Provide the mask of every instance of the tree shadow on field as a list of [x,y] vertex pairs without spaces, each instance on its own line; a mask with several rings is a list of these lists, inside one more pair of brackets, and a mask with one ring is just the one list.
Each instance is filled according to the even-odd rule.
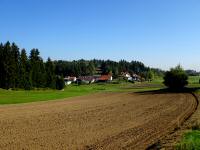
[[200,87],[195,87],[189,88],[191,87],[184,87],[186,88],[179,89],[175,89],[165,88],[157,90],[144,91],[134,92],[136,93],[144,95],[147,94],[162,94],[177,93],[191,93],[195,92],[200,89]]

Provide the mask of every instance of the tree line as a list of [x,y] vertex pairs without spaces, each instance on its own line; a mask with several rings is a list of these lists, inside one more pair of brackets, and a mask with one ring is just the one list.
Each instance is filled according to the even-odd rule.
[[62,77],[58,76],[56,76],[55,71],[55,66],[53,62],[52,62],[50,58],[45,62],[42,61],[44,60],[40,57],[40,53],[38,49],[32,49],[29,56],[27,56],[27,53],[25,49],[20,50],[18,46],[14,43],[7,42],[4,44],[0,43],[0,88],[8,89],[13,88],[20,88],[24,89],[29,90],[33,88],[46,88],[59,89],[63,87]]
[[61,60],[57,61],[53,61],[49,58],[44,62],[42,58],[38,49],[32,49],[28,56],[25,49],[21,49],[14,43],[10,43],[9,41],[4,44],[0,42],[0,88],[8,89],[13,88],[20,88],[28,90],[35,88],[43,88],[62,89],[64,85],[63,77],[68,76],[76,76],[76,77],[89,75],[93,75],[98,74],[98,70],[100,70],[102,74],[106,74],[111,73],[116,79],[120,74],[122,72],[126,72],[135,73],[145,77],[148,76],[150,70],[158,74],[163,72],[158,69],[151,69],[147,67],[142,63],[137,61],[133,61],[129,62],[124,60],[118,62],[109,60],[95,60],[97,59],[89,60],[83,60],[83,59],[75,61],[63,61]]
[[110,60],[99,60],[95,59],[91,60],[86,60],[80,59],[82,60],[66,61],[61,60],[57,61],[54,61],[55,66],[55,72],[57,75],[64,76],[74,76],[78,77],[80,76],[95,75],[99,73],[98,70],[100,70],[101,74],[112,74],[114,78],[118,78],[121,74],[123,72],[128,72],[131,74],[135,74],[139,75],[146,80],[147,80],[153,76],[162,76],[164,75],[164,71],[160,70],[161,69],[150,68],[146,66],[141,62],[137,61],[133,61],[129,62],[124,60],[121,60],[118,62]]

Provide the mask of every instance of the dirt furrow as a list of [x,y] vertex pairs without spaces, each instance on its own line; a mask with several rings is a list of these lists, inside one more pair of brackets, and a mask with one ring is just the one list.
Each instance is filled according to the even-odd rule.
[[0,149],[66,149],[144,149],[169,132],[174,128],[182,123],[183,120],[192,112],[196,105],[194,97],[189,94],[144,94],[122,93],[100,93],[97,94],[57,101],[35,103],[18,105],[2,106],[0,108]]

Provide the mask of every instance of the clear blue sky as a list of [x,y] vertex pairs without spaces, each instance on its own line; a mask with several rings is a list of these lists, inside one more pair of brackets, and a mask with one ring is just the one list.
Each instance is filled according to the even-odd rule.
[[45,60],[49,56],[53,59],[62,59],[66,60],[81,59],[94,59],[92,58],[117,60],[124,59],[129,61],[134,60],[138,60],[143,62],[147,65],[153,67],[158,67],[163,69],[167,69],[180,63],[186,69],[193,69],[200,70],[200,0],[1,0],[0,7],[0,42],[4,42],[8,40],[12,42],[16,42],[21,48],[26,48],[29,52],[31,48],[39,48],[41,55]]

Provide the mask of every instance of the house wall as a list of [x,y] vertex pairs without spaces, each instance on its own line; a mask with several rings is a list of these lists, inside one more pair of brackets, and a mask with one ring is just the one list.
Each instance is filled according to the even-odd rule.
[[65,85],[70,85],[72,82],[73,81],[65,81]]

